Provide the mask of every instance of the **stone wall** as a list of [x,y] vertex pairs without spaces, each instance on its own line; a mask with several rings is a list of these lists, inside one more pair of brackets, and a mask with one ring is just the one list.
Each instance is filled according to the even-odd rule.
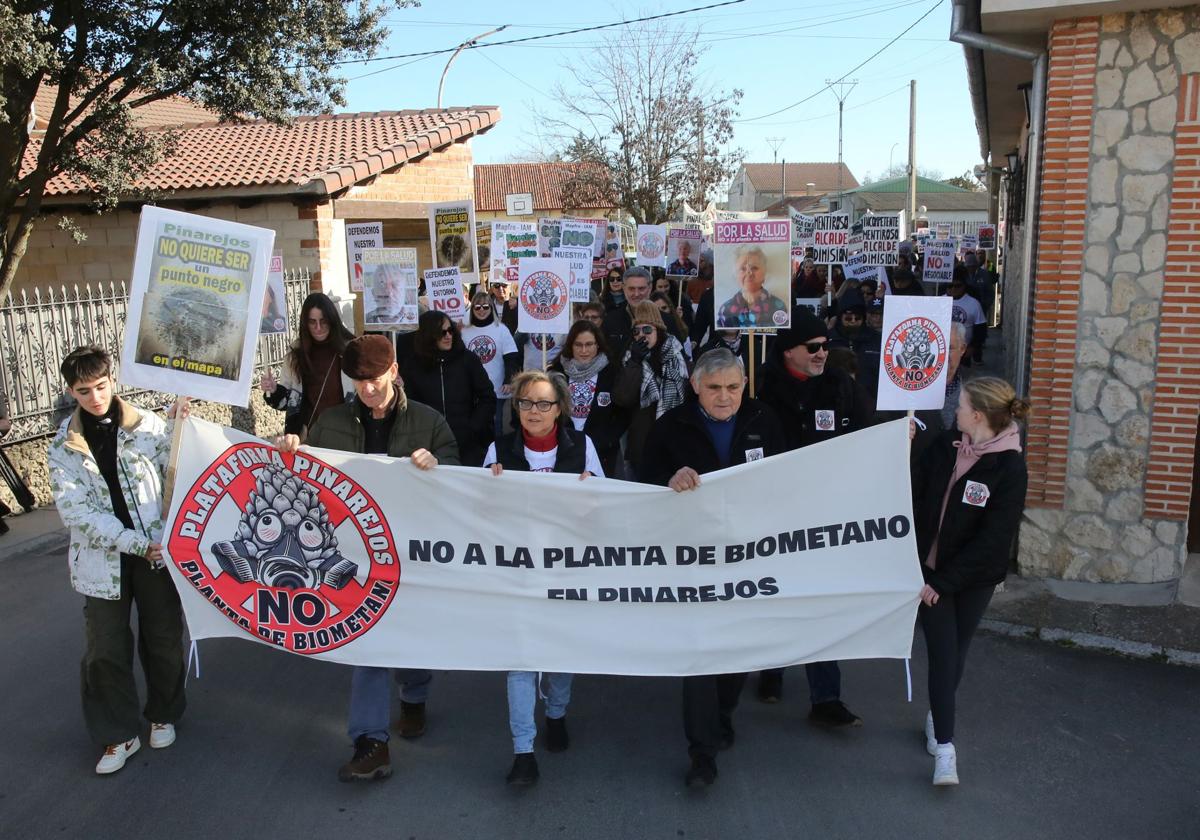
[[[1174,143],[1179,75],[1200,71],[1200,9],[1190,9],[1104,16],[1099,22],[1093,110],[1075,118],[1092,120],[1084,261],[1078,304],[1078,337],[1073,349],[1074,381],[1064,505],[1028,508],[1021,532],[1020,566],[1023,572],[1073,581],[1108,583],[1159,583],[1177,580],[1186,558],[1186,525],[1178,519],[1146,515],[1145,489],[1157,370],[1171,184],[1174,173]],[[1034,366],[1045,349],[1034,345]],[[1035,308],[1043,304],[1040,278]]]

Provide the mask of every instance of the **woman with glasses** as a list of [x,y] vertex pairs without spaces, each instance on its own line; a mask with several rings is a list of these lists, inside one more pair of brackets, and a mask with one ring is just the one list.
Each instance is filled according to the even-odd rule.
[[273,408],[285,411],[284,434],[297,434],[302,440],[322,412],[351,398],[355,393],[351,381],[341,373],[341,356],[346,344],[355,337],[343,324],[336,306],[329,297],[321,293],[311,293],[303,302],[300,315],[299,334],[285,360],[284,367],[278,379],[269,368],[259,381],[265,400]]
[[[560,374],[526,370],[513,379],[514,400],[520,428],[502,437],[488,449],[484,463],[496,477],[507,471],[568,473],[578,475],[581,480],[593,475],[603,477],[604,473],[592,441],[570,421],[571,398],[566,379]],[[570,697],[573,675],[562,673],[539,673],[524,671],[510,671],[506,681],[514,760],[505,781],[512,786],[530,786],[538,781],[539,771],[534,752],[534,742],[537,732],[535,710],[542,676],[545,682],[546,748],[552,752],[565,751],[569,745],[565,716]]]
[[508,383],[520,368],[520,355],[511,331],[497,318],[491,295],[486,291],[479,291],[472,297],[469,322],[461,331],[462,339],[466,346],[481,362],[493,386],[497,404],[493,427],[494,437],[498,437],[505,430],[503,424],[508,414],[511,391]]
[[494,439],[494,420],[496,409],[496,399],[493,386],[479,359],[467,349],[454,323],[443,312],[429,311],[420,316],[413,342],[413,353],[405,359],[401,369],[402,383],[408,397],[431,407],[442,413],[457,440],[462,466],[480,466],[483,462],[483,454]]
[[584,432],[594,445],[606,475],[613,476],[620,452],[620,439],[628,425],[628,414],[613,402],[612,395],[618,367],[610,362],[607,342],[599,326],[588,320],[578,320],[571,328],[566,337],[561,355],[551,367],[552,371],[565,375],[571,400],[569,416],[576,430]]
[[681,343],[668,333],[661,313],[656,303],[646,300],[634,304],[630,309],[633,326],[632,340],[624,354],[613,397],[617,404],[631,413],[627,442],[626,456],[635,476],[640,468],[643,445],[655,420],[667,411],[683,403],[689,387],[687,367]]
[[626,307],[623,274],[619,268],[610,268],[607,273],[605,287],[600,296],[600,300],[606,312]]

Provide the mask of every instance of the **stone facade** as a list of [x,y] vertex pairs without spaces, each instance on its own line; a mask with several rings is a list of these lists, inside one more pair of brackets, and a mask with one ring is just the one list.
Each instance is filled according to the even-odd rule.
[[[1020,564],[1023,573],[1075,581],[1106,583],[1161,583],[1179,579],[1186,556],[1186,510],[1147,510],[1147,472],[1150,462],[1164,302],[1164,272],[1169,241],[1172,184],[1176,173],[1175,135],[1181,75],[1200,71],[1200,9],[1112,15],[1092,20],[1099,31],[1094,56],[1094,93],[1091,107],[1071,114],[1076,124],[1090,124],[1083,262],[1074,314],[1077,335],[1050,348],[1033,341],[1033,382],[1040,363],[1055,365],[1053,352],[1066,352],[1074,367],[1065,380],[1070,398],[1065,471],[1055,494],[1031,497],[1021,531]],[[1040,273],[1033,306],[1039,310],[1053,293]],[[1051,89],[1055,84],[1055,32],[1082,21],[1058,21],[1051,35]],[[1188,446],[1186,483],[1190,492],[1192,447]],[[1055,187],[1043,183],[1043,198]],[[1196,435],[1194,410],[1189,433]],[[1038,251],[1054,247],[1041,240]]]

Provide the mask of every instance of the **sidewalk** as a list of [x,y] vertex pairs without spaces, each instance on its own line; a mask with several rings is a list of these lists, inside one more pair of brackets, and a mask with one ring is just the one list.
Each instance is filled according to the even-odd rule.
[[0,562],[15,558],[56,553],[65,550],[69,542],[68,533],[54,507],[50,506],[36,509],[30,512],[4,518],[11,531],[0,537]]

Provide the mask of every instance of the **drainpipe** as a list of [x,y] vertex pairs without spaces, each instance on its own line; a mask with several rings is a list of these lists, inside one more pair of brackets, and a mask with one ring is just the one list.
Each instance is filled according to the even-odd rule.
[[[1020,305],[1022,316],[1016,338],[1016,375],[1014,384],[1020,394],[1027,391],[1029,348],[1029,312],[1033,283],[1033,272],[1036,243],[1036,223],[1039,193],[1040,162],[1043,136],[1048,60],[1047,52],[981,34],[978,29],[978,21],[971,21],[971,0],[953,0],[950,40],[980,51],[991,51],[1030,61],[1033,65],[1033,78],[1029,101],[1030,121],[1028,151],[1025,163],[1025,203],[1022,258],[1021,265],[1024,277]],[[975,100],[984,106],[982,113],[986,114],[986,97],[982,75],[982,58],[975,59],[968,53],[968,66],[976,80]]]

